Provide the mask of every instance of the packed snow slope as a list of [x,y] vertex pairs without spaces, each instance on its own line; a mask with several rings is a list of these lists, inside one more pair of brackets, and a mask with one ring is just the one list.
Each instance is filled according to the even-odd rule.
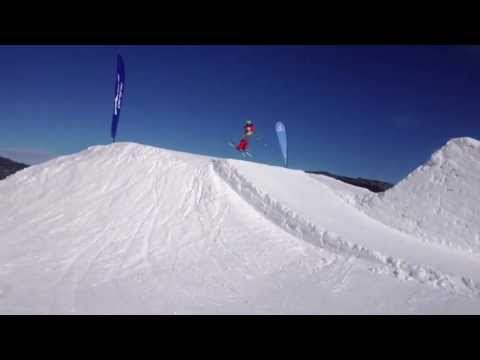
[[370,215],[389,225],[427,241],[443,244],[453,248],[462,249],[473,253],[480,254],[480,141],[470,138],[457,138],[451,140],[443,147],[432,155],[431,159],[411,173],[408,177],[380,196],[367,196],[358,204]]
[[477,254],[436,243],[424,241],[398,223],[389,223],[395,214],[382,217],[366,213],[358,199],[365,200],[369,192],[325,176],[237,160],[212,158],[129,143],[117,143],[106,146],[95,146],[77,154],[61,157],[23,170],[0,182],[0,313],[69,314],[218,314],[367,313],[480,313],[480,259]]

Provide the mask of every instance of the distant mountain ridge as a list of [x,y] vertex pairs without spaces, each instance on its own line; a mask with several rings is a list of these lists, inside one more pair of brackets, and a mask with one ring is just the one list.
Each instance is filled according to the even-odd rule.
[[29,165],[21,163],[16,162],[10,159],[2,157],[0,157],[0,180],[2,180],[11,175],[29,166]]
[[335,175],[328,172],[322,171],[304,171],[307,173],[323,175],[331,177],[349,184],[360,187],[365,188],[371,191],[376,193],[383,192],[393,187],[395,185],[390,183],[377,180],[366,179],[362,178],[354,178],[343,176]]

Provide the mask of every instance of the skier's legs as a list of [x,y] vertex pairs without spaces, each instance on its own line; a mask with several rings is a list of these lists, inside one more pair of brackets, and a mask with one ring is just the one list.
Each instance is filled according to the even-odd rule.
[[240,142],[237,148],[238,148],[238,150],[242,151],[246,151],[246,150],[248,147],[248,140],[244,138],[240,141]]

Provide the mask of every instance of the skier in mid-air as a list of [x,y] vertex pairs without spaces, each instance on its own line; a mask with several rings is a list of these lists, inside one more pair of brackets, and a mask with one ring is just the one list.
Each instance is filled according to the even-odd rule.
[[251,120],[247,120],[244,126],[244,134],[240,142],[236,147],[236,149],[242,152],[246,152],[248,148],[249,144],[249,140],[254,133],[255,131],[255,126]]

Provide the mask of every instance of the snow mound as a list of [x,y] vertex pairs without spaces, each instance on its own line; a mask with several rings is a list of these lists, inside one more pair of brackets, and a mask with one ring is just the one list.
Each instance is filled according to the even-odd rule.
[[352,204],[352,194],[364,194],[363,189],[354,189],[349,185],[330,178],[307,174],[303,172],[265,165],[233,160],[214,160],[214,169],[241,197],[272,223],[298,238],[343,257],[354,257],[369,263],[371,271],[404,280],[413,280],[466,295],[480,296],[480,264],[477,260],[440,248],[419,244],[417,239],[405,235],[359,212]]
[[360,207],[370,215],[388,225],[427,241],[439,243],[453,248],[465,250],[476,254],[480,253],[480,141],[466,137],[452,139],[443,147],[434,153],[429,161],[415,170],[404,179],[391,189],[380,195],[368,195],[360,203]]
[[480,263],[475,256],[425,242],[391,228],[358,210],[353,199],[365,192],[330,178],[309,175],[301,171],[237,160],[213,158],[130,143],[117,143],[105,146],[93,146],[79,153],[54,159],[25,169],[0,182],[0,313],[62,314],[67,313],[137,314],[260,313],[422,313],[441,312],[447,308],[454,313],[471,310],[480,312]]
[[[133,314],[158,313],[166,314],[205,313],[270,313],[319,312],[318,299],[322,284],[313,280],[324,266],[341,269],[343,265],[335,257],[288,234],[260,216],[215,173],[211,158],[129,143],[116,143],[108,146],[95,146],[79,153],[55,159],[20,171],[0,183],[0,313],[67,314],[74,313]],[[295,291],[300,285],[312,295],[299,297]],[[325,311],[338,309],[334,302]]]

